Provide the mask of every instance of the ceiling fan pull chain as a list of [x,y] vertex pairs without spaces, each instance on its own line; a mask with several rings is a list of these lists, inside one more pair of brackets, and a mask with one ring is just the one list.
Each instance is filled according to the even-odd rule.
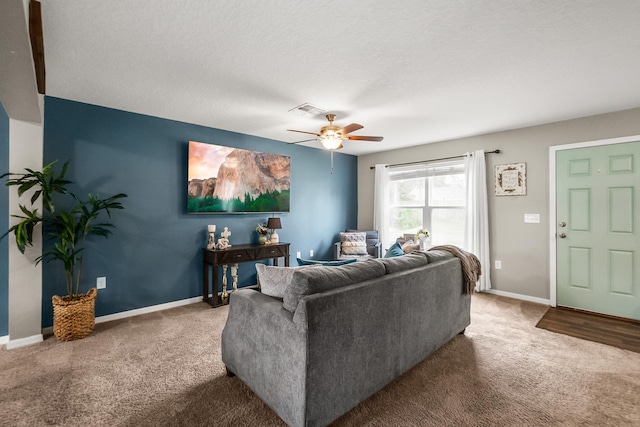
[[331,162],[331,167],[330,174],[333,174],[334,166],[333,157],[334,151],[332,150],[330,150]]

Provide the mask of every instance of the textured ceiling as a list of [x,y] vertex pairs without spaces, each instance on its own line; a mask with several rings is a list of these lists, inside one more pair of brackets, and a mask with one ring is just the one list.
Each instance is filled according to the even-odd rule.
[[[530,0],[420,0],[396,2],[385,0],[354,1],[158,0],[42,0],[48,95],[289,142],[304,139],[304,135],[287,132],[289,128],[316,131],[327,123],[323,116],[299,117],[287,111],[307,101],[337,114],[336,124],[343,126],[355,121],[365,127],[354,135],[384,135],[382,143],[347,141],[343,153],[362,154],[632,108],[640,106],[640,1],[634,0]],[[316,141],[304,145],[319,146]]]

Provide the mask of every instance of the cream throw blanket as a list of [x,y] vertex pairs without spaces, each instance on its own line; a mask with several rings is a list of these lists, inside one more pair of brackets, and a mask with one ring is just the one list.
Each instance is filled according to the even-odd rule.
[[450,245],[443,245],[430,248],[429,251],[440,250],[449,252],[461,260],[463,272],[465,278],[466,292],[471,295],[474,292],[476,283],[481,275],[481,264],[478,258],[474,254],[465,251],[456,246]]

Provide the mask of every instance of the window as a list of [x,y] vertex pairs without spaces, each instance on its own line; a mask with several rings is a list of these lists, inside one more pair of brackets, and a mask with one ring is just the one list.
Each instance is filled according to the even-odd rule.
[[390,219],[388,236],[393,240],[404,234],[415,234],[418,229],[425,227],[431,234],[431,245],[449,244],[463,247],[465,220],[465,209],[466,199],[464,161],[416,165],[394,168],[390,171],[389,180]]

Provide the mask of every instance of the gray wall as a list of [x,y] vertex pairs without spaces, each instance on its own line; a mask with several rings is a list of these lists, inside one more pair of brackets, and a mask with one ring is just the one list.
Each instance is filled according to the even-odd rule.
[[[358,228],[369,229],[373,226],[374,173],[369,167],[378,163],[392,164],[459,155],[472,150],[482,149],[489,151],[500,148],[501,154],[487,154],[487,183],[489,191],[489,204],[491,247],[491,277],[493,289],[543,299],[549,299],[549,163],[548,159],[550,146],[634,135],[640,135],[640,108],[537,126],[395,150],[358,157]],[[517,162],[527,162],[527,196],[494,196],[493,165]],[[523,217],[525,213],[538,213],[542,216],[540,224],[524,224]],[[494,270],[494,260],[502,260],[502,270]]]

